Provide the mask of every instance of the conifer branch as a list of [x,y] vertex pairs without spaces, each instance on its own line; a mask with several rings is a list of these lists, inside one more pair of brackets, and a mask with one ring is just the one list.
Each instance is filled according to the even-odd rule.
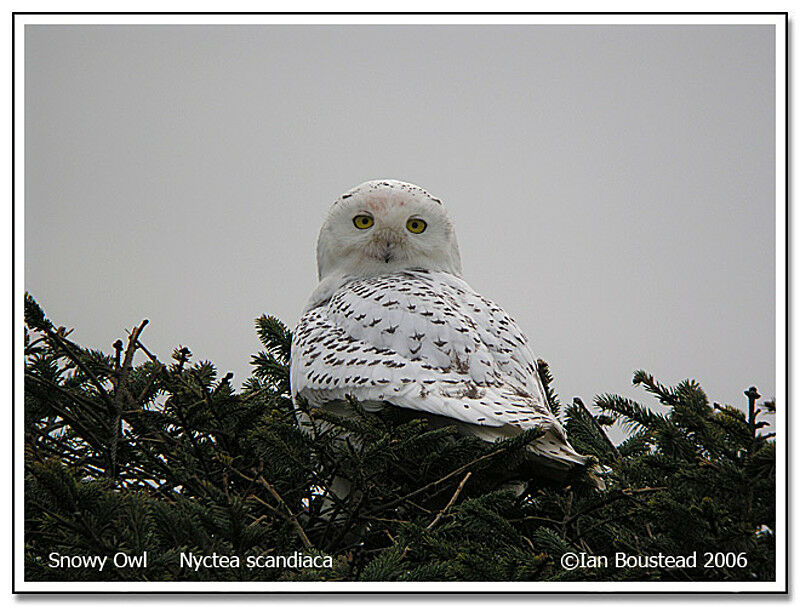
[[593,426],[599,434],[604,440],[609,449],[613,454],[615,458],[619,458],[620,454],[617,448],[610,439],[596,419],[587,408],[579,397],[573,397],[573,403],[578,406],[579,406],[590,420]]
[[[90,408],[97,413],[104,412],[104,409],[88,398],[79,393],[68,391],[55,382],[50,381],[46,381],[26,369],[24,376],[26,380],[30,380],[45,389],[51,389],[56,391],[65,398],[72,401],[77,404],[81,404]],[[96,417],[102,422],[102,417]]]
[[97,377],[83,362],[80,358],[79,354],[71,349],[71,345],[67,340],[62,338],[58,333],[49,327],[45,327],[44,330],[47,337],[55,342],[70,360],[72,360],[78,367],[89,379],[95,386],[104,401],[106,401],[110,409],[113,410],[113,404],[109,395]]
[[[351,417],[312,413],[311,432],[298,427],[288,383],[291,334],[276,318],[265,318],[256,324],[266,352],[253,356],[254,369],[240,394],[209,362],[190,364],[191,351],[179,346],[167,368],[141,343],[141,326],[131,330],[126,348],[120,339],[109,356],[68,342],[66,329],[56,330],[32,298],[26,295],[25,405],[25,578],[31,580],[124,581],[140,575],[112,569],[56,571],[46,565],[54,547],[66,553],[135,547],[156,555],[141,576],[151,580],[273,580],[389,581],[474,580],[553,581],[586,579],[616,581],[769,581],[775,579],[775,442],[771,434],[760,434],[759,408],[711,407],[698,383],[688,380],[667,388],[642,371],[634,375],[652,401],[666,405],[666,413],[610,393],[597,398],[605,419],[575,401],[568,409],[564,429],[577,452],[599,456],[613,473],[615,489],[600,493],[581,483],[579,475],[527,477],[526,446],[539,437],[533,430],[491,446],[452,431],[427,427],[416,412],[390,407],[372,414],[353,402]],[[748,564],[735,569],[562,570],[556,563],[566,550],[605,555],[611,544],[632,554],[687,553],[704,544],[746,549]],[[266,548],[280,555],[298,548],[337,556],[332,570],[181,570],[175,554],[183,550],[238,554]],[[605,431],[610,418],[635,431],[613,451]],[[497,484],[520,479],[529,480],[524,498],[513,498]],[[116,477],[111,481],[111,422],[117,428]],[[155,393],[165,394],[164,405],[146,406]],[[148,358],[137,366],[133,354],[140,348]],[[556,395],[547,390],[548,404],[557,407]],[[118,398],[119,408],[109,407],[107,398]]]

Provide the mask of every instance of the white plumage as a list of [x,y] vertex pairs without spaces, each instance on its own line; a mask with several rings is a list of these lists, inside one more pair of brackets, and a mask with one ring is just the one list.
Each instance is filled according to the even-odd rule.
[[549,467],[566,470],[589,462],[568,444],[562,427],[549,409],[528,340],[516,324],[498,305],[474,291],[461,277],[461,263],[453,225],[440,201],[415,185],[390,180],[366,182],[341,196],[333,205],[319,235],[317,250],[320,284],[313,293],[293,336],[291,360],[291,389],[293,397],[304,396],[312,407],[333,406],[350,394],[371,411],[390,404],[432,415],[437,421],[457,424],[461,430],[491,441],[512,436],[525,429],[539,427],[546,433],[529,447],[534,458]]

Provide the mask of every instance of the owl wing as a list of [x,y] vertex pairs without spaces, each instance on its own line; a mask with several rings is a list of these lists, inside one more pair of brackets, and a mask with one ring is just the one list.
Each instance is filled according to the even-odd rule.
[[328,302],[305,312],[293,336],[291,375],[292,396],[302,395],[313,407],[351,395],[363,403],[386,403],[447,417],[470,425],[500,429],[495,437],[513,435],[516,431],[537,427],[547,432],[536,444],[542,454],[585,462],[567,443],[562,427],[547,406],[527,339],[508,315],[500,307],[473,291],[464,281],[447,273],[412,270],[352,281],[337,289]]

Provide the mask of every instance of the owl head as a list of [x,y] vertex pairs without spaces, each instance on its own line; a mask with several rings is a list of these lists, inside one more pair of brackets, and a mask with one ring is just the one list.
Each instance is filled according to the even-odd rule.
[[446,272],[461,276],[461,260],[453,224],[441,201],[416,185],[394,180],[376,180],[363,183],[343,194],[334,202],[320,231],[317,246],[317,262],[320,281],[331,275],[371,276],[392,273],[403,269],[418,268]]

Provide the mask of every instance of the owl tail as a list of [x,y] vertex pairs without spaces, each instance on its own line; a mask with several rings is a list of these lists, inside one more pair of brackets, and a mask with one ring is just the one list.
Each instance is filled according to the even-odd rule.
[[[524,474],[530,477],[541,476],[554,481],[565,484],[576,480],[585,481],[594,488],[601,490],[606,489],[602,476],[604,471],[598,466],[595,457],[580,454],[571,446],[561,425],[557,423],[552,423],[542,428],[546,433],[527,446],[529,454]],[[474,436],[490,442],[519,435],[520,428],[508,425],[498,427],[492,426],[483,426],[459,421],[433,414],[417,413],[426,416],[434,427],[446,425],[455,425],[461,433]]]
[[579,454],[568,442],[559,427],[554,427],[527,447],[534,466],[542,471],[541,475],[554,479],[565,480],[576,478],[584,479],[591,485],[600,490],[604,490],[603,470],[597,463],[595,457]]

